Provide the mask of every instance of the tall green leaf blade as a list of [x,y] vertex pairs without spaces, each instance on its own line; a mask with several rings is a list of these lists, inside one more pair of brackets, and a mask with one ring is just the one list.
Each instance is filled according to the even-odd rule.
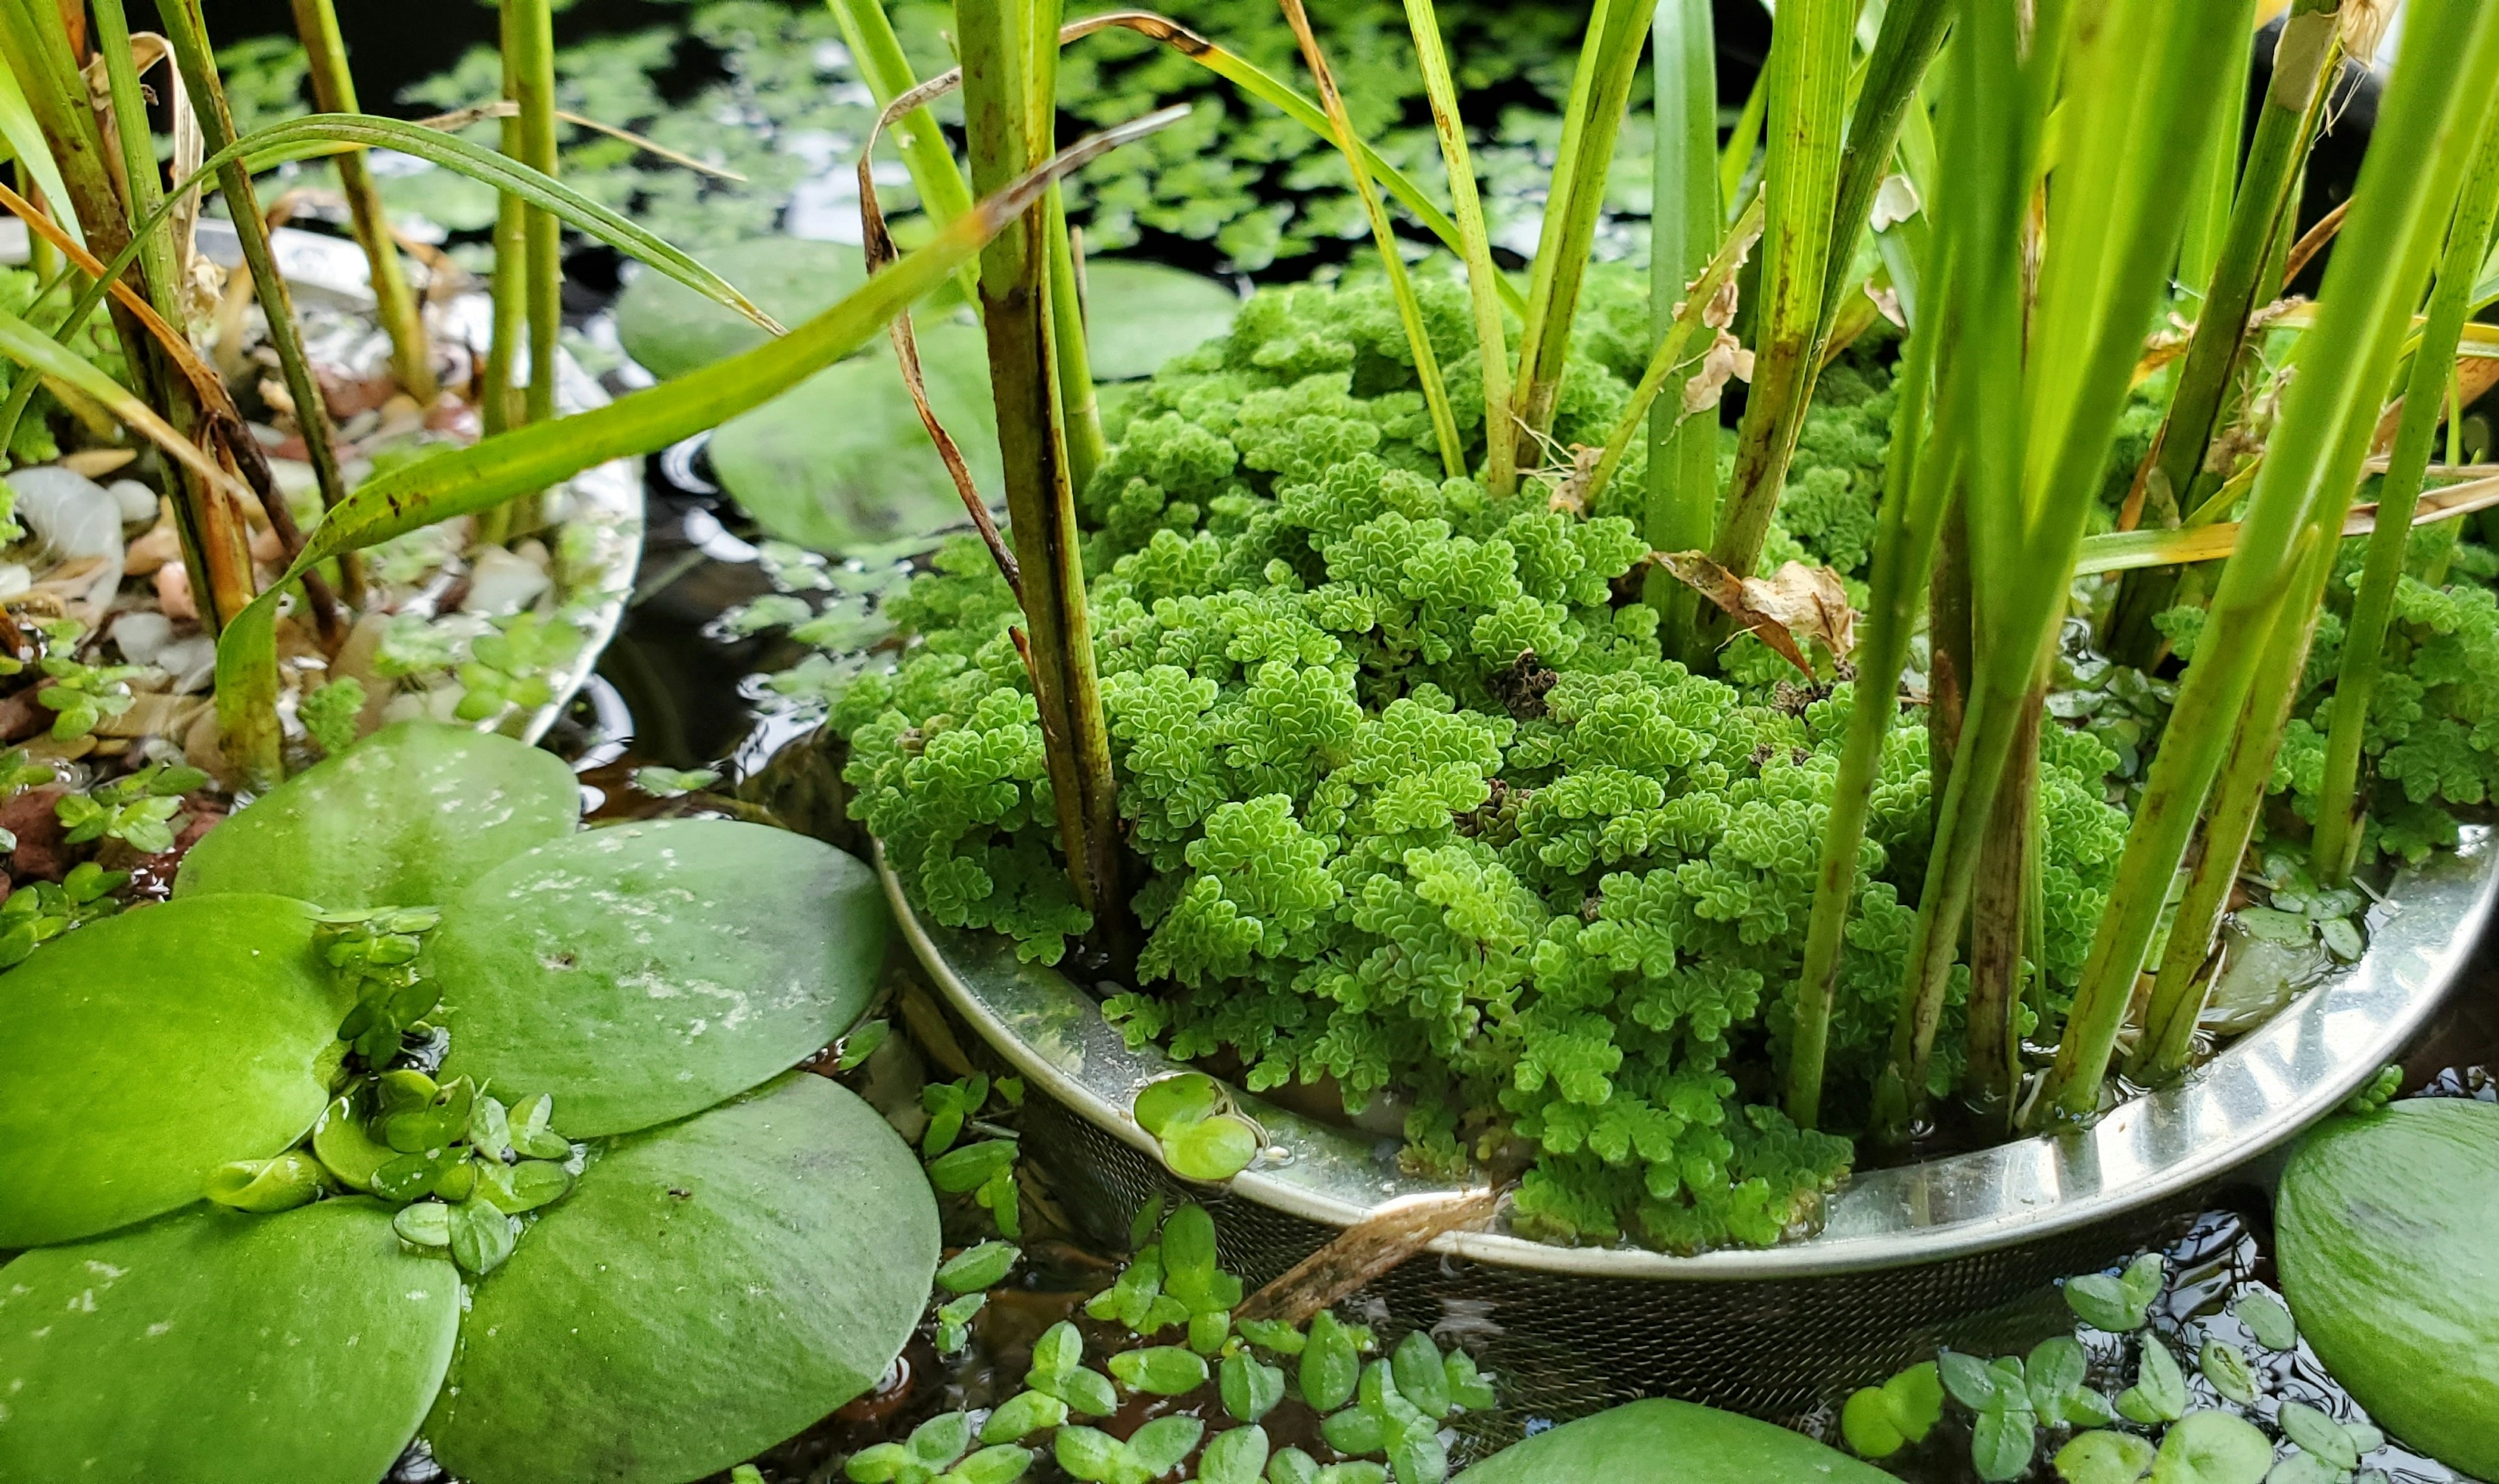
[[[61,204],[71,200],[34,113],[10,66],[0,62],[0,145],[5,145],[5,152],[31,175],[49,203]],[[56,220],[83,246],[84,237],[74,213],[57,210]]]

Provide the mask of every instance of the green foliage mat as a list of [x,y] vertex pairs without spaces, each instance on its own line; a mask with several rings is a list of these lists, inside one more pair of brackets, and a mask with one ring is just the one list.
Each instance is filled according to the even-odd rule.
[[[1245,306],[1230,335],[1171,361],[1108,421],[1115,448],[1080,500],[1096,651],[1143,939],[1139,983],[1104,1007],[1129,1037],[1191,1058],[1229,1054],[1250,1090],[1329,1081],[1355,1110],[1385,1090],[1405,1099],[1408,1165],[1460,1178],[1513,1136],[1535,1152],[1512,1211],[1518,1230],[1553,1240],[1690,1248],[1772,1242],[1809,1226],[1851,1151],[1844,1139],[1796,1130],[1766,1099],[1782,1064],[1821,835],[1856,688],[1828,665],[1808,681],[1745,633],[1705,676],[1661,657],[1654,610],[1637,602],[1642,446],[1580,519],[1547,506],[1558,466],[1509,503],[1443,476],[1396,311],[1382,287],[1267,289]],[[1089,924],[1061,870],[1010,596],[978,546],[960,542],[881,607],[908,642],[898,668],[829,661],[812,677],[852,747],[853,808],[934,919],[1009,934],[1027,958],[1054,962]],[[2043,935],[2020,1030],[2062,1013],[2083,969],[2171,686],[2077,650],[2059,664],[2041,747]],[[2499,776],[2499,753],[2470,741],[2499,723],[2499,618],[2490,552],[2467,543],[2441,588],[2408,577],[2397,602],[2415,647],[2404,714],[2377,734],[2389,778],[2367,840],[2379,856],[2425,855]],[[1861,1127],[1887,1053],[1932,823],[1925,714],[1904,706],[1885,741],[1833,1016],[1828,1127]],[[1833,368],[1833,397],[1813,413],[1763,569],[1794,558],[1861,571],[1893,401],[1881,344],[1863,345]],[[1601,443],[1624,404],[1647,332],[1645,287],[1621,269],[1592,274],[1552,436],[1557,447]],[[2318,954],[2356,950],[2356,893],[2321,891],[2279,850],[2258,854],[2271,903],[2261,921]],[[1421,306],[1472,458],[1481,445],[1477,358],[1462,292],[1423,281]],[[2330,609],[2275,788],[2309,808],[2341,620]],[[1930,1076],[1936,1096],[1957,1084],[1965,975],[1955,974]],[[2413,767],[2412,756],[2444,737],[2453,757]],[[2170,615],[2188,637],[2199,609]]]
[[66,928],[0,981],[0,1246],[35,1246],[0,1271],[0,1478],[371,1484],[433,1409],[442,1454],[468,1479],[677,1484],[745,1459],[872,1386],[917,1323],[938,1258],[935,1201],[909,1149],[853,1094],[792,1068],[839,1037],[868,1003],[883,955],[887,914],[871,872],[816,840],[753,824],[687,819],[577,832],[580,787],[559,760],[502,737],[415,723],[387,729],[275,790],[202,841],[170,902]]
[[1728,1412],[1672,1401],[1637,1402],[1536,1435],[1464,1472],[1466,1484],[1573,1484],[1600,1480],[1609,1484],[1880,1484],[1893,1476],[1781,1428]]

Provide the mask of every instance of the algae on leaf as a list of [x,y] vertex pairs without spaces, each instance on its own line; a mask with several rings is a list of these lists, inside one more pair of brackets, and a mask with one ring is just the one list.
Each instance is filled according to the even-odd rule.
[[508,1265],[477,1287],[458,1362],[426,1431],[444,1466],[473,1484],[523,1484],[594,1477],[619,1484],[671,1484],[721,1469],[790,1435],[872,1386],[919,1321],[939,1260],[936,1204],[909,1150],[865,1103],[831,1082],[801,1073],[685,1122],[618,1141],[589,1168],[573,1197],[526,1240]]

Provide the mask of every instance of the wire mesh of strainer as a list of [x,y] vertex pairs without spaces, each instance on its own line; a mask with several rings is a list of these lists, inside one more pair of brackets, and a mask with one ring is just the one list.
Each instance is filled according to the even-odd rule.
[[[2477,828],[2455,854],[2405,874],[2372,917],[2369,952],[2217,1056],[2185,1084],[2131,1100],[2089,1129],[1858,1176],[1834,1197],[1822,1232],[1783,1246],[1677,1257],[1634,1248],[1559,1248],[1494,1232],[1450,1234],[1351,1301],[1392,1335],[1419,1327],[1463,1343],[1503,1379],[1502,1407],[1467,1420],[1466,1454],[1516,1438],[1533,1418],[1565,1419],[1643,1396],[1670,1395],[1786,1420],[1947,1344],[1999,1351],[2037,1337],[2059,1307],[2054,1279],[2095,1268],[2162,1236],[2209,1188],[2343,1102],[2411,1039],[2463,965],[2499,891],[2499,846]],[[1127,1112],[1139,1087],[1181,1068],[1155,1050],[1131,1051],[1087,993],[1056,971],[1018,962],[1004,940],[925,924],[889,871],[885,880],[906,936],[954,1014],[1028,1081],[1024,1156],[1042,1165],[1068,1215],[1107,1247],[1122,1245],[1132,1213],[1153,1195],[1206,1201],[1216,1211],[1222,1259],[1255,1287],[1385,1204],[1451,1189],[1397,1171],[1393,1145],[1234,1092],[1269,1136],[1260,1162],[1219,1191],[1170,1176]]]

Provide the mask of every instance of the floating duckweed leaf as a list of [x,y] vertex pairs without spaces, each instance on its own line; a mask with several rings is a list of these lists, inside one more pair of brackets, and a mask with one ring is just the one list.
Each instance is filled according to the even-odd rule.
[[312,1151],[337,1179],[353,1189],[371,1191],[378,1170],[399,1156],[385,1145],[372,1137],[367,1127],[367,1096],[360,1091],[336,1098],[313,1127]]
[[972,1429],[968,1414],[960,1411],[939,1414],[917,1427],[907,1439],[906,1446],[916,1464],[933,1470],[942,1470],[961,1457],[971,1442]]
[[1994,1484],[2018,1479],[2028,1469],[2036,1449],[2037,1415],[2028,1407],[1995,1406],[1981,1412],[1976,1420],[1971,1444],[1972,1463],[1980,1478]]
[[1360,1359],[1352,1334],[1327,1309],[1314,1314],[1309,1327],[1307,1342],[1300,1359],[1300,1385],[1305,1403],[1322,1413],[1335,1411],[1352,1398],[1360,1377]]
[[0,1249],[69,1242],[164,1212],[198,1200],[211,1170],[230,1160],[270,1158],[299,1142],[330,1102],[329,1079],[341,1053],[334,1032],[346,1008],[311,948],[314,921],[303,903],[273,896],[236,896],[211,901],[178,901],[99,920],[45,945],[10,973],[0,1002]]
[[580,1138],[639,1129],[694,1113],[788,1069],[832,1041],[866,1005],[882,958],[888,916],[875,876],[855,859],[809,838],[767,826],[716,821],[669,821],[609,826],[539,846],[491,871],[445,907],[444,922],[427,945],[429,973],[444,986],[443,1019],[453,1032],[444,1074],[554,1094],[566,1132]]
[[474,1083],[465,1076],[438,1085],[433,1094],[422,1103],[385,1112],[381,1121],[384,1141],[391,1148],[404,1154],[444,1148],[467,1136],[474,1102]]
[[2260,1484],[2273,1461],[2273,1444],[2261,1432],[2236,1414],[2207,1410],[2191,1414],[2169,1429],[2159,1447],[2151,1477],[2155,1484]]
[[516,1105],[507,1115],[507,1127],[513,1147],[523,1154],[538,1159],[565,1159],[570,1155],[570,1144],[551,1128],[552,1097],[540,1092]]
[[2320,1409],[2297,1402],[2286,1401],[2278,1411],[2277,1423],[2286,1437],[2337,1470],[2349,1471],[2356,1468],[2361,1451],[2344,1426]]
[[620,1484],[672,1484],[722,1469],[795,1433],[873,1385],[918,1325],[938,1260],[938,1213],[917,1161],[876,1113],[834,1082],[798,1073],[745,1098],[664,1128],[617,1140],[588,1167],[563,1207],[534,1227],[500,1274],[476,1287],[455,1374],[426,1429],[441,1463],[471,1484],[508,1484],[591,1476]]
[[1465,1484],[1898,1484],[1888,1474],[1787,1430],[1736,1414],[1673,1401],[1644,1401],[1620,1406],[1541,1433],[1471,1468],[1461,1476]]
[[512,1147],[507,1109],[500,1100],[490,1096],[478,1096],[473,1099],[466,1138],[471,1148],[486,1159],[501,1160]]
[[321,1163],[302,1150],[289,1150],[268,1160],[230,1162],[211,1170],[202,1192],[211,1202],[238,1210],[255,1213],[273,1213],[307,1205],[320,1195],[327,1184]]
[[1452,1404],[1449,1384],[1442,1354],[1426,1330],[1412,1331],[1391,1354],[1391,1371],[1397,1393],[1426,1418],[1436,1422],[1449,1414]]
[[1269,1459],[1270,1441],[1263,1428],[1253,1425],[1222,1432],[1206,1444],[1195,1472],[1199,1484],[1257,1484]]
[[983,1426],[980,1439],[987,1444],[1017,1442],[1036,1432],[1064,1425],[1070,1413],[1064,1402],[1041,1392],[1028,1390],[1020,1393],[996,1408]]
[[515,1242],[512,1219],[487,1201],[462,1198],[449,1206],[448,1227],[449,1247],[455,1260],[464,1270],[481,1276],[499,1270],[513,1253]]
[[1163,1144],[1164,1160],[1174,1173],[1187,1179],[1211,1182],[1229,1180],[1256,1159],[1261,1138],[1256,1126],[1235,1114],[1219,1113],[1188,1123],[1167,1136]]
[[2295,1451],[2288,1456],[2276,1463],[2264,1477],[2264,1484],[2341,1484],[2352,1477],[2348,1470],[2338,1470],[2312,1454]]
[[1011,1484],[1024,1475],[1036,1455],[1024,1448],[1009,1445],[999,1445],[983,1449],[960,1461],[943,1477],[947,1484]]
[[990,1140],[953,1149],[932,1162],[928,1168],[929,1180],[940,1190],[952,1194],[960,1194],[974,1190],[988,1181],[999,1171],[1012,1165],[1019,1151],[1019,1144],[1013,1140]]
[[2199,1352],[2198,1365],[2205,1378],[2224,1399],[2243,1403],[2253,1403],[2257,1391],[2257,1383],[2251,1368],[2239,1351],[2218,1339],[2208,1339]]
[[2230,1309],[2259,1344],[2271,1351],[2288,1351],[2294,1349],[2299,1341],[2297,1328],[2288,1309],[2278,1301],[2265,1294],[2249,1294],[2236,1301]]
[[[614,309],[616,333],[626,352],[656,376],[668,379],[761,345],[769,337],[754,322],[661,273],[641,272],[619,297]],[[866,281],[864,261],[858,247],[774,235],[730,244],[705,253],[706,263],[780,324],[796,325],[822,311]]]
[[2077,1435],[2059,1451],[2054,1461],[2059,1477],[2068,1484],[2135,1484],[2153,1465],[2157,1451],[2150,1441],[2135,1435],[2107,1431],[2093,1431]]
[[1090,259],[1087,265],[1086,298],[1087,340],[1092,374],[1100,381],[1120,381],[1150,376],[1168,359],[1227,333],[1241,306],[1240,297],[1224,282],[1163,265],[1119,259]]
[[1174,1346],[1152,1346],[1112,1355],[1108,1364],[1114,1377],[1132,1391],[1164,1396],[1183,1396],[1203,1386],[1209,1378],[1209,1369],[1204,1358],[1185,1348]]
[[2135,1259],[2122,1275],[2088,1274],[2068,1279],[2063,1290],[2069,1307],[2088,1325],[2113,1333],[2127,1333],[2144,1326],[2151,1303],[2158,1296],[2164,1277],[2163,1260],[2157,1254],[2146,1254]]
[[431,1193],[446,1172],[461,1161],[461,1156],[451,1149],[440,1148],[397,1156],[376,1171],[371,1187],[373,1193],[390,1202],[413,1201]]
[[2164,1342],[2155,1337],[2147,1337],[2142,1344],[2137,1382],[2117,1398],[2117,1409],[2127,1419],[2148,1426],[2174,1421],[2184,1416],[2189,1395],[2183,1371]]
[[452,1160],[438,1177],[432,1188],[432,1195],[456,1205],[470,1201],[476,1193],[479,1180],[478,1162],[464,1156]]
[[580,786],[559,758],[509,738],[422,721],[396,724],[290,780],[211,830],[184,856],[177,881],[177,896],[276,891],[338,908],[440,905],[498,864],[533,846],[572,833],[579,820]]
[[1020,1250],[1010,1242],[991,1241],[965,1249],[947,1261],[936,1271],[937,1285],[952,1294],[965,1294],[991,1288],[1003,1279],[1021,1255]]
[[983,1291],[975,1291],[955,1298],[937,1307],[935,1347],[940,1355],[954,1355],[961,1352],[969,1343],[971,1322],[986,1306],[989,1295]]
[[1162,1417],[1144,1424],[1128,1440],[1129,1449],[1151,1477],[1159,1476],[1177,1468],[1197,1446],[1204,1433],[1204,1424],[1198,1418],[1176,1415]]
[[1161,1138],[1167,1129],[1211,1115],[1224,1103],[1220,1085],[1203,1073],[1182,1073],[1151,1082],[1136,1095],[1131,1115],[1148,1134]]
[[373,1201],[347,1198],[266,1217],[197,1209],[97,1241],[24,1253],[0,1275],[0,1475],[13,1480],[151,1484],[368,1484],[383,1476],[416,1431],[448,1365],[459,1324],[459,1284],[451,1265],[405,1246],[392,1233],[389,1212]]
[[1270,1460],[1266,1476],[1270,1484],[1314,1484],[1320,1474],[1319,1467],[1310,1455],[1299,1448],[1289,1446],[1276,1452]]
[[1225,1357],[1218,1368],[1219,1394],[1226,1412],[1240,1423],[1256,1423],[1282,1401],[1287,1380],[1282,1369],[1264,1364],[1245,1349]]
[[[970,525],[960,495],[923,424],[888,344],[881,344],[817,373],[767,404],[722,424],[707,447],[713,469],[726,492],[769,533],[815,551],[851,556],[897,554],[931,544],[938,532]],[[930,404],[939,421],[960,447],[977,488],[995,500],[1003,489],[984,335],[969,323],[924,324],[917,339]]]
[[1946,1350],[1938,1355],[1937,1363],[1941,1383],[1953,1398],[1973,1410],[1983,1411],[1998,1405],[1998,1383],[1996,1374],[1983,1359],[1962,1352]]
[[402,1208],[393,1218],[393,1230],[406,1242],[428,1248],[447,1248],[451,1242],[451,1207],[440,1202],[424,1201]]
[[[1851,1447],[1865,1457],[1884,1457],[1909,1442],[1922,1441],[1941,1416],[1944,1390],[1935,1363],[1928,1362],[1908,1368],[1877,1387],[1864,1389],[1851,1397],[1842,1414],[1843,1433]],[[1461,1405],[1490,1405],[1489,1394],[1480,1402],[1472,1402],[1462,1394],[1457,1399]],[[1461,1352],[1451,1352],[1450,1363],[1464,1360],[1470,1372],[1474,1363]],[[1488,1393],[1479,1381],[1476,1389]]]

